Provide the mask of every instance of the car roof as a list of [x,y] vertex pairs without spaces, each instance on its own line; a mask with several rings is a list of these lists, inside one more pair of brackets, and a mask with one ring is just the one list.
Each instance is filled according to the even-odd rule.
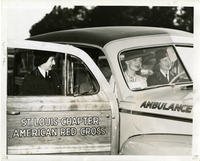
[[156,35],[170,35],[172,36],[177,35],[186,37],[190,37],[193,35],[190,33],[178,30],[162,28],[151,27],[129,26],[114,26],[112,27],[100,27],[86,28],[74,29],[58,31],[39,35],[28,38],[28,40],[33,40],[50,42],[69,43],[81,43],[94,45],[98,46],[103,47],[108,43],[115,40],[120,39],[131,37],[147,36]]

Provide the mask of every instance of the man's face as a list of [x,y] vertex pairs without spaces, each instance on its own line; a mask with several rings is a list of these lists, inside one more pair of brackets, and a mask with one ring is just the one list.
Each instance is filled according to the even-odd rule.
[[172,63],[168,57],[165,57],[161,59],[160,60],[159,64],[161,69],[165,71],[169,71],[171,69]]
[[141,67],[142,63],[142,58],[140,57],[138,58],[136,58],[126,61],[126,63],[128,67],[128,69],[132,70],[133,71],[139,71]]
[[46,63],[45,62],[42,66],[44,67],[45,71],[51,70],[53,65],[55,65],[55,58],[56,57],[53,56],[49,57],[49,58]]

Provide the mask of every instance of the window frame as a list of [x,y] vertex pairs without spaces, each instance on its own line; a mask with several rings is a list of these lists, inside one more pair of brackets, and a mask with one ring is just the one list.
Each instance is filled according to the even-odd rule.
[[[65,58],[65,65],[62,67],[66,68],[66,72],[67,72],[65,75],[64,94],[66,96],[75,96],[73,97],[82,96],[86,96],[95,95],[99,93],[100,91],[100,85],[93,73],[88,66],[83,60],[78,57],[77,56],[66,53],[65,56],[66,60]],[[94,84],[95,83],[97,90],[95,90],[95,92],[91,94],[75,94],[74,89],[74,65],[72,65],[70,66],[71,61],[70,63],[69,59],[75,59],[82,64],[87,71],[88,73],[89,71],[90,78],[93,79]]]

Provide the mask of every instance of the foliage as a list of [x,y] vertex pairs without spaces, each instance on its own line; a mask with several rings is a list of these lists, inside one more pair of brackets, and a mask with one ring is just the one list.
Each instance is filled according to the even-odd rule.
[[153,7],[151,8],[147,6],[139,7],[141,6],[99,6],[89,9],[83,6],[77,6],[71,9],[67,8],[62,8],[59,6],[55,6],[51,12],[45,16],[42,20],[37,23],[33,25],[30,31],[31,36],[49,32],[69,29],[89,27],[106,26],[151,26],[158,27],[173,28],[182,30],[190,32],[193,32],[193,7],[188,7],[182,8],[178,14],[178,7]]
[[60,6],[55,6],[52,11],[48,14],[46,14],[44,18],[40,21],[32,26],[31,30],[30,31],[31,36],[49,32],[63,30],[76,28],[80,26],[80,24],[84,23],[84,21],[86,18],[87,14],[89,11],[84,7],[76,7],[73,9],[63,8],[62,10]]
[[188,7],[186,8],[182,8],[181,12],[180,10],[181,13],[177,15],[177,19],[176,20],[179,27],[179,29],[191,32],[193,33],[193,24],[194,20],[193,22],[194,12],[193,7]]

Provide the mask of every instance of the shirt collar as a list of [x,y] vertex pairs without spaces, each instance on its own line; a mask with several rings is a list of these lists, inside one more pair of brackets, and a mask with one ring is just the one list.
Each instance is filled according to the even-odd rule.
[[165,77],[167,73],[168,76],[169,74],[169,70],[166,74],[161,68],[160,71]]
[[126,70],[125,73],[127,80],[133,82],[137,81],[137,76],[136,74],[134,78],[129,76]]
[[[38,66],[38,68],[40,72],[43,76],[45,79],[45,72],[47,71],[45,71],[41,68]],[[48,70],[47,73],[48,75]]]

